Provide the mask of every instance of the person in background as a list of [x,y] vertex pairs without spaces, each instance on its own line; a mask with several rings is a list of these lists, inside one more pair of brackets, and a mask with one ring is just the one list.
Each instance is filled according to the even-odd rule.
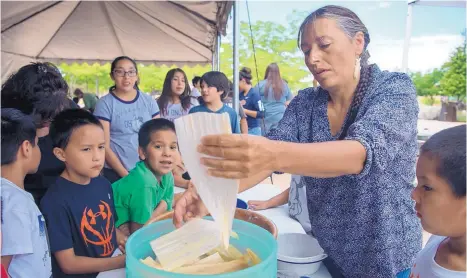
[[201,77],[197,76],[195,76],[192,80],[192,84],[193,86],[191,90],[191,96],[197,98],[201,97]]
[[[243,105],[239,105],[238,110],[239,108],[238,115],[240,119],[240,130],[242,134],[248,134],[248,127],[247,116],[242,106]],[[228,105],[229,107],[233,108],[233,95],[234,93],[233,84],[234,83],[229,80],[229,89],[230,87],[229,93],[225,99],[224,98],[224,103]]]
[[97,103],[94,114],[101,122],[103,126],[106,140],[106,163],[104,169],[104,176],[112,183],[127,175],[129,170],[133,169],[139,160],[138,153],[138,132],[141,125],[145,122],[153,118],[159,117],[159,108],[155,99],[139,90],[138,85],[139,79],[137,65],[134,60],[126,56],[119,56],[112,62],[110,75],[115,84],[109,89],[109,93],[101,98]]
[[252,78],[251,73],[251,69],[244,67],[240,70],[239,77],[239,92],[240,90],[239,100],[247,116],[248,130],[248,134],[262,136],[261,126],[261,122],[264,117],[264,110],[259,93],[257,88],[252,86],[251,81]]
[[78,103],[80,99],[82,99],[84,103],[84,108],[92,113],[94,112],[96,104],[97,104],[98,98],[95,94],[88,93],[84,93],[81,89],[77,88],[76,90],[75,88],[74,95],[77,99],[78,97]]
[[54,154],[65,163],[66,168],[49,189],[41,201],[41,208],[47,224],[52,260],[52,270],[54,278],[72,277],[85,277],[94,278],[101,272],[125,267],[125,256],[112,257],[117,248],[124,250],[126,238],[115,226],[115,212],[113,195],[111,185],[107,179],[100,175],[105,161],[106,142],[104,130],[100,121],[89,112],[82,109],[69,109],[58,114],[53,121],[50,128],[50,134],[53,140]]
[[129,175],[112,184],[117,215],[116,226],[125,234],[129,236],[144,225],[152,217],[156,217],[168,211],[172,210],[172,205],[174,194],[174,179],[172,173],[173,168],[179,156],[178,146],[174,123],[166,119],[153,119],[143,124],[139,132],[139,147],[138,151],[142,161],[138,162],[135,168],[130,171]]
[[[278,126],[270,131],[266,137],[245,135],[214,135],[203,137],[198,149],[202,156],[201,163],[208,167],[207,174],[223,178],[240,179],[239,192],[243,191],[256,185],[274,172],[283,172],[302,176],[307,189],[307,202],[312,232],[328,256],[323,262],[333,277],[365,278],[408,277],[414,260],[422,245],[422,228],[415,214],[414,203],[410,196],[413,186],[418,147],[417,138],[418,102],[415,88],[409,76],[403,73],[382,71],[374,64],[368,64],[370,36],[366,27],[357,15],[345,7],[330,5],[317,9],[305,18],[298,31],[298,44],[303,54],[304,63],[319,83],[320,87],[310,87],[300,91],[291,102]],[[174,222],[178,226],[184,216],[196,216],[203,212],[201,202],[196,201],[195,190],[187,190],[175,205]]]
[[425,231],[433,234],[422,251],[418,255],[412,268],[410,277],[466,278],[466,126],[462,125],[441,131],[429,138],[421,147],[420,154],[417,165],[417,186],[411,194],[416,203],[415,208]]
[[2,86],[1,93],[1,108],[14,108],[33,118],[35,123],[37,136],[39,137],[38,145],[42,154],[39,167],[36,173],[26,175],[24,182],[24,186],[25,190],[33,195],[38,206],[49,185],[52,184],[64,169],[65,165],[53,155],[52,139],[48,136],[50,123],[55,116],[64,109],[73,107],[78,109],[78,106],[71,100],[67,96],[69,88],[57,67],[50,63],[32,63],[22,67],[15,73],[8,78]]
[[224,113],[228,113],[230,120],[232,133],[240,133],[239,122],[237,114],[232,108],[223,103],[223,101],[229,92],[229,81],[224,73],[216,71],[206,72],[202,77],[202,81],[201,83],[203,103],[200,105],[192,108],[189,112],[190,113],[204,112],[221,114]]
[[13,108],[2,108],[1,113],[1,205],[1,235],[2,239],[1,250],[1,262],[11,277],[28,277],[49,278],[52,274],[50,254],[46,233],[46,225],[43,216],[35,202],[33,196],[24,190],[24,179],[26,175],[37,171],[41,157],[35,125],[32,118]]
[[176,119],[182,116],[187,115],[190,109],[195,106],[199,105],[198,101],[194,98],[192,98],[188,81],[185,72],[181,69],[177,68],[169,70],[164,81],[163,90],[161,95],[157,102],[160,110],[160,117],[167,119],[173,122]]
[[262,134],[267,135],[269,131],[277,127],[279,122],[284,115],[285,111],[293,96],[286,82],[282,79],[278,65],[275,63],[271,63],[266,70],[264,80],[260,81],[257,86],[264,108],[264,113],[265,129]]

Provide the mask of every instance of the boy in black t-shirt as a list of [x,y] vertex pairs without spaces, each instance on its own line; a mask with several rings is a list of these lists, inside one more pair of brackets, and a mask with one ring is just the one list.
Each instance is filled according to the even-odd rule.
[[41,202],[41,207],[47,223],[50,242],[50,249],[53,255],[52,268],[54,278],[67,277],[96,277],[99,272],[125,267],[125,256],[112,257],[117,247],[123,248],[126,239],[115,227],[115,212],[111,184],[104,178],[100,176],[105,160],[105,145],[104,130],[98,119],[89,112],[79,109],[70,109],[59,113],[51,124],[50,133],[53,143],[53,151],[56,157],[65,163],[66,167],[54,184],[52,184]]

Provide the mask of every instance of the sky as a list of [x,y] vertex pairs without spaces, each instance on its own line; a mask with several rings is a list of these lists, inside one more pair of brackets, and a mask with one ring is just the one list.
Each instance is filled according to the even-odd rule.
[[[294,10],[310,12],[323,6],[331,4],[344,6],[355,12],[367,27],[371,40],[369,46],[370,60],[375,63],[381,68],[387,70],[400,70],[402,66],[403,47],[406,31],[407,7],[407,1],[282,1],[250,0],[248,2],[252,23],[258,20],[276,22],[287,26],[287,16]],[[457,1],[464,4],[464,8],[457,7],[417,5],[413,6],[412,23],[412,31],[409,52],[409,70],[425,72],[441,67],[447,60],[456,47],[461,45],[463,41],[462,33],[466,27],[466,16],[465,1]],[[248,21],[246,4],[243,0],[240,4],[240,21]],[[232,19],[228,23],[228,33],[232,34]]]

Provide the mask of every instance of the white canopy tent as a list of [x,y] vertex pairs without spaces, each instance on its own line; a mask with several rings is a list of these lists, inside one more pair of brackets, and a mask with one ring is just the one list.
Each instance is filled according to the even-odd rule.
[[1,1],[1,31],[2,79],[10,74],[26,63],[38,60],[50,61],[55,63],[70,62],[106,63],[121,55],[132,57],[140,63],[150,64],[183,65],[210,64],[216,61],[220,34],[225,35],[228,17],[234,1],[13,1]]
[[453,7],[466,8],[466,4],[465,0],[451,1],[444,1],[422,0],[408,0],[407,20],[406,25],[406,35],[405,39],[403,52],[402,69],[403,73],[408,71],[408,55],[410,43],[411,34],[412,26],[412,14],[413,6],[426,6],[449,7]]

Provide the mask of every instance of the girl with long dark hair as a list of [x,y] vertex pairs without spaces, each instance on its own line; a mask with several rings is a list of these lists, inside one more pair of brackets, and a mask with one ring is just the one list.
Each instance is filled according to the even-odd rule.
[[169,70],[166,76],[163,87],[162,93],[160,97],[157,101],[161,111],[161,117],[173,121],[178,118],[182,116],[187,115],[190,109],[195,106],[199,105],[197,99],[191,96],[191,91],[186,74],[182,69],[178,68]]

